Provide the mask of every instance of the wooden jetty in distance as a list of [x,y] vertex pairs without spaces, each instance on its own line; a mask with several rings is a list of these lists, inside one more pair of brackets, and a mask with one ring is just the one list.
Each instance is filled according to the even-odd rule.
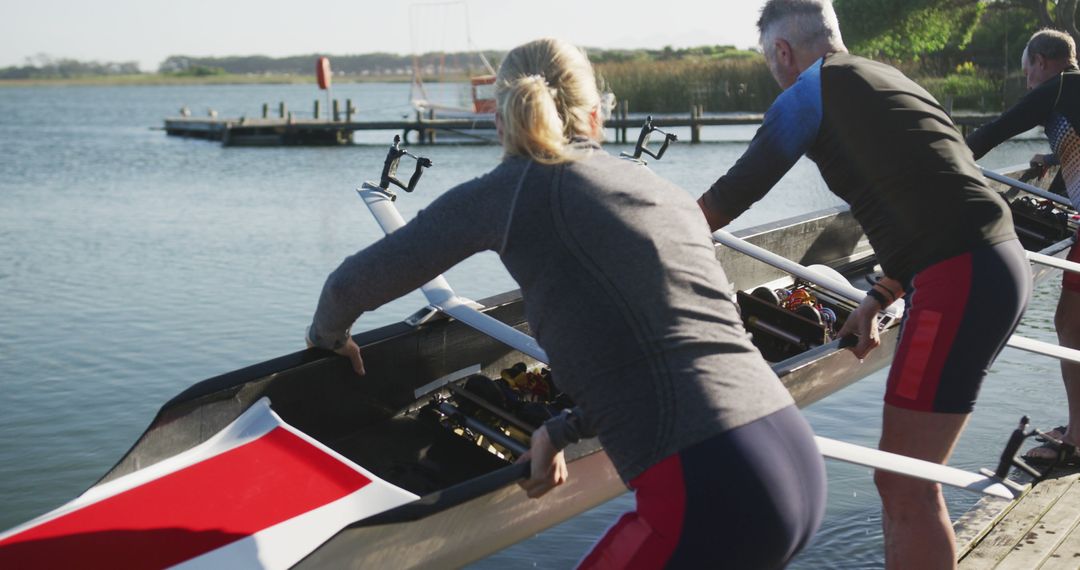
[[958,519],[954,525],[957,537],[958,566],[960,570],[1075,570],[1080,567],[1080,471],[1072,469],[1058,472],[1056,476],[1043,481],[1014,501],[988,497],[983,499],[970,511]]
[[[269,106],[264,104],[261,118],[229,118],[180,116],[164,119],[164,129],[168,135],[206,139],[237,146],[342,145],[351,144],[353,133],[359,131],[391,131],[401,133],[403,140],[410,144],[433,144],[439,140],[439,133],[455,136],[455,142],[467,140],[484,143],[496,143],[494,121],[490,119],[439,118],[433,115],[417,113],[414,119],[353,121],[355,110],[351,101],[347,101],[342,113],[336,100],[331,115],[319,120],[319,105],[316,101],[314,119],[295,119],[282,102],[278,108],[278,117],[268,117]],[[653,114],[653,126],[661,128],[690,128],[690,143],[701,143],[701,131],[703,127],[760,124],[764,116],[759,113],[728,113],[706,114],[699,104],[685,114]],[[627,102],[623,102],[605,123],[605,129],[615,129],[614,143],[632,143],[645,120],[645,114],[630,115]],[[974,113],[957,113],[952,118],[963,131],[983,124],[995,118],[998,114]],[[489,131],[490,135],[475,134],[478,131]]]

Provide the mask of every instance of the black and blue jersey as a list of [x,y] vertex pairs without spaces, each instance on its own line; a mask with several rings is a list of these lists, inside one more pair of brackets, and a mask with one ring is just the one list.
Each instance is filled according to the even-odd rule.
[[701,197],[706,207],[733,219],[766,194],[804,153],[817,164],[830,190],[850,204],[854,216],[862,225],[888,276],[906,282],[922,268],[979,247],[1015,239],[1011,216],[1004,201],[987,186],[964,140],[943,108],[928,93],[893,67],[846,53],[832,53],[822,58],[801,74],[796,82],[775,100],[744,156]]
[[1056,77],[1043,82],[997,119],[972,133],[966,140],[977,159],[999,144],[1012,137],[1038,126],[1042,126],[1060,166],[1058,176],[1068,195],[1074,206],[1080,207],[1080,136],[1077,131],[1080,124],[1080,69],[1072,65]]

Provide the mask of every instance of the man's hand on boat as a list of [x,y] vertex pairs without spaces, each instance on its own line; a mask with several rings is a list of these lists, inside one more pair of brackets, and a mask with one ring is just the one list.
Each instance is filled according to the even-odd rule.
[[878,313],[882,308],[880,303],[868,294],[856,310],[851,313],[838,333],[839,338],[843,338],[849,335],[855,335],[859,341],[853,346],[849,347],[857,358],[862,359],[881,343],[878,331]]
[[567,480],[568,472],[563,452],[556,449],[550,438],[546,426],[542,426],[532,433],[530,450],[521,455],[517,461],[519,463],[531,460],[531,473],[529,479],[520,482],[519,486],[526,491],[529,498],[539,498],[555,487],[561,485]]
[[1053,154],[1035,154],[1031,159],[1029,163],[1030,167],[1034,168],[1039,170],[1039,177],[1045,176],[1051,166],[1056,164]]
[[[339,348],[334,350],[337,354],[344,356],[349,359],[353,369],[358,375],[362,376],[366,373],[363,360],[358,346],[352,338],[348,337],[344,345]],[[306,334],[305,336],[306,344],[308,348],[312,348],[316,346]]]

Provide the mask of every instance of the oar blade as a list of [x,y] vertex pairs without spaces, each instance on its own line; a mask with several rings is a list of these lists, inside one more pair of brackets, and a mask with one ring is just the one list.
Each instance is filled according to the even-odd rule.
[[241,568],[289,568],[350,523],[412,501],[419,497],[378,477],[285,422],[273,412],[264,397],[210,440],[155,464],[94,487],[76,499],[54,511],[0,535],[0,568],[128,567]]

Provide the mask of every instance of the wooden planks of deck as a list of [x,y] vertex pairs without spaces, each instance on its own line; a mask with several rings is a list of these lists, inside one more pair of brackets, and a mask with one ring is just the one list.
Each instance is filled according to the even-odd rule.
[[1080,570],[1080,472],[1073,469],[1060,472],[1053,478],[1043,481],[1017,500],[985,499],[955,523],[958,544],[959,566],[960,570],[1065,570]]

